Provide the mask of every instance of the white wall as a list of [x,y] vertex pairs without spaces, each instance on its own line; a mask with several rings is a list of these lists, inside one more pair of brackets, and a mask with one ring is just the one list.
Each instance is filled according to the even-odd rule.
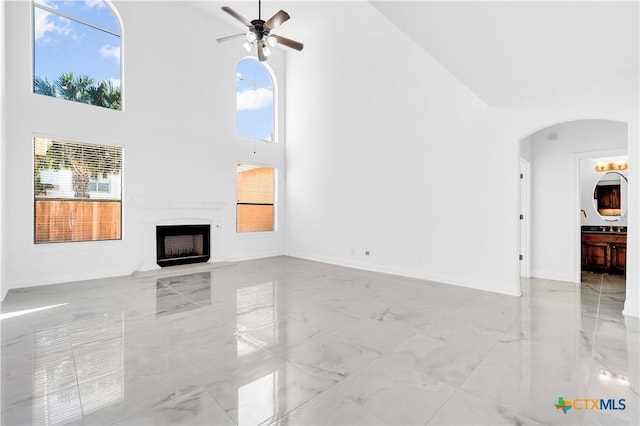
[[[345,31],[310,35],[303,54],[288,57],[288,105],[298,105],[287,116],[288,211],[287,250],[293,255],[353,266],[402,274],[518,295],[516,251],[510,225],[517,212],[517,198],[511,197],[517,187],[517,145],[510,141],[500,141],[481,101],[367,3],[340,3],[345,14],[333,17],[333,25]],[[370,28],[383,35],[371,43]]]
[[[7,226],[3,230],[3,265],[5,272],[2,295],[12,288],[124,274],[149,267],[155,259],[155,224],[176,221],[212,223],[212,261],[229,260],[281,254],[283,249],[283,231],[257,235],[237,235],[235,231],[235,203],[236,163],[240,161],[275,165],[281,174],[280,205],[284,205],[284,136],[278,144],[255,143],[235,137],[235,70],[237,63],[246,53],[238,43],[217,44],[215,38],[238,32],[233,23],[206,14],[186,2],[159,2],[113,1],[123,20],[124,82],[124,111],[114,111],[31,94],[31,2],[7,2],[5,35],[10,42],[7,47],[6,78],[12,83],[6,87],[6,103],[11,106],[3,120],[7,130],[2,142],[8,159],[4,175],[11,184],[3,193],[4,203],[12,208],[3,209]],[[76,141],[124,146],[123,241],[33,245],[32,137],[34,133]],[[280,96],[284,97],[284,52],[276,51],[268,61],[280,82]],[[279,125],[284,125],[284,107],[280,103]],[[279,207],[278,220],[283,221],[284,209]]]
[[[5,66],[6,62],[6,35],[4,31],[0,31],[0,70],[3,70],[0,74],[0,298],[4,298],[5,291],[1,291],[4,287],[3,246],[4,220],[4,196],[5,168],[6,154],[5,150],[6,130],[6,89],[7,85],[6,80]],[[6,26],[5,15],[6,2],[3,0],[0,3],[0,22],[3,28]]]
[[[536,277],[568,281],[577,281],[576,248],[572,249],[581,221],[577,221],[575,217],[583,217],[578,210],[585,209],[588,217],[597,216],[592,205],[587,207],[577,201],[584,198],[585,189],[578,191],[578,186],[589,186],[592,195],[594,182],[589,181],[589,176],[584,177],[585,184],[581,185],[577,178],[579,157],[597,151],[616,149],[626,150],[628,132],[626,123],[598,120],[582,120],[558,124],[539,131],[522,141],[522,151],[531,151],[531,235],[531,275]],[[605,223],[602,219],[598,219],[596,224]]]
[[[630,167],[637,167],[638,137],[638,70],[607,77],[580,87],[572,87],[508,105],[483,109],[480,102],[436,62],[365,3],[345,3],[345,17],[334,16],[334,24],[346,32],[314,33],[307,36],[305,53],[288,57],[288,104],[297,106],[288,111],[287,141],[288,191],[287,252],[293,255],[364,268],[386,271],[511,294],[519,293],[518,262],[519,238],[518,207],[518,166],[520,140],[541,129],[565,121],[589,118],[601,118],[629,123]],[[638,267],[629,264],[626,314],[638,315]],[[560,255],[574,244],[568,233],[557,235],[553,246]],[[637,222],[638,201],[636,196],[630,198],[629,224]],[[639,255],[637,234],[629,237],[629,258]],[[638,179],[630,173],[630,193],[638,192]],[[384,37],[369,38],[371,27]]]

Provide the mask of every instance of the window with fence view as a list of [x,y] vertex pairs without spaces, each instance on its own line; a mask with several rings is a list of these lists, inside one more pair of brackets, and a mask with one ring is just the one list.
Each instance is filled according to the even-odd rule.
[[275,177],[275,170],[273,167],[242,164],[237,164],[237,232],[249,232],[274,231]]
[[114,240],[121,240],[122,206],[122,147],[91,144],[39,137],[34,137],[34,242],[39,243]]

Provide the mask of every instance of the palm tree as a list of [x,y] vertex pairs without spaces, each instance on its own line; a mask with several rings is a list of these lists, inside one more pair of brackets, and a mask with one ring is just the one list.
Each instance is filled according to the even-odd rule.
[[61,74],[59,78],[55,82],[59,92],[64,99],[85,103],[90,103],[90,97],[88,93],[88,88],[94,84],[93,78],[85,75],[81,75],[76,78],[74,78],[73,72],[66,72]]
[[34,93],[50,96],[57,96],[56,90],[56,86],[55,82],[49,82],[46,76],[44,79],[37,76],[34,77]]
[[106,87],[106,96],[108,108],[120,110],[121,108],[121,89],[119,86],[115,86],[111,80],[107,80]]
[[[72,170],[72,185],[75,198],[89,198],[88,184],[91,179],[96,179],[100,176],[112,173],[120,173],[122,165],[122,152],[120,148],[116,147],[53,140],[43,156],[36,156],[37,174],[42,170],[53,170],[68,169]],[[40,188],[36,187],[36,191]]]
[[96,85],[90,86],[87,90],[91,104],[112,109],[120,109],[120,97],[121,95],[119,87],[114,86],[112,80],[104,80]]
[[61,74],[55,82],[49,82],[47,78],[34,77],[34,93],[46,95],[107,108],[121,110],[121,91],[120,87],[114,85],[111,80],[104,80],[98,83],[91,77],[84,75],[74,76],[73,72],[66,72]]

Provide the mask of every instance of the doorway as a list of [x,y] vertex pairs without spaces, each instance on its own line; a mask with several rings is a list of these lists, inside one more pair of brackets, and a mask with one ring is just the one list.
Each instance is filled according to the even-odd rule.
[[[530,212],[520,222],[520,250],[528,254],[527,265],[521,261],[520,270],[521,275],[558,281],[581,282],[581,242],[582,210],[589,212],[583,205],[583,191],[580,184],[580,160],[606,151],[627,152],[628,142],[628,131],[626,123],[608,120],[577,120],[559,123],[534,132],[520,141],[520,160],[521,168],[527,163],[529,169],[520,185],[520,206]],[[591,203],[592,194],[584,196]]]
[[628,189],[627,150],[606,150],[581,155],[579,159],[579,180],[581,196],[580,202],[581,214],[580,220],[581,236],[581,270],[583,281],[586,273],[594,273],[624,277],[626,273],[627,219]]

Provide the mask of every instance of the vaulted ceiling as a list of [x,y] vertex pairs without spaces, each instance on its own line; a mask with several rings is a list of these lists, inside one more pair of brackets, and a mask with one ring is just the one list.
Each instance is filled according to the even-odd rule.
[[[640,10],[638,1],[403,1],[356,0],[372,6],[441,64],[488,105],[498,105],[567,87],[587,84],[591,81],[621,72],[637,72],[640,59]],[[280,8],[287,10],[293,17],[279,33],[304,41],[307,34],[325,30],[332,14],[337,14],[344,10],[344,1],[271,1],[263,3],[263,10],[275,11]],[[227,3],[252,19],[258,2],[246,2],[228,1]],[[219,8],[222,3],[195,2],[213,13],[222,14]],[[340,31],[340,28],[329,26],[331,31]],[[384,36],[374,33],[373,37]]]
[[473,1],[469,2],[449,1],[370,1],[376,8],[488,104],[494,105],[590,81],[616,72],[638,70],[639,54],[639,13],[638,2],[601,1]]

